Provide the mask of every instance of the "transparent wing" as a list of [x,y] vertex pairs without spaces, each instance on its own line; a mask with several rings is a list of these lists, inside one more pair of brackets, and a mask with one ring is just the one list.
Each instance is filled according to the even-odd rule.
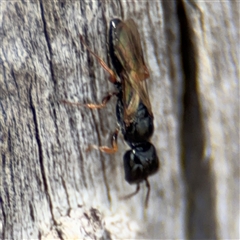
[[135,22],[131,19],[128,20],[117,25],[116,34],[117,38],[114,43],[114,52],[116,56],[121,63],[124,70],[121,77],[123,81],[123,90],[125,109],[125,121],[132,121],[139,104],[140,99],[148,110],[152,116],[151,106],[148,94],[146,82],[145,80],[149,77],[149,73],[144,61],[140,38]]

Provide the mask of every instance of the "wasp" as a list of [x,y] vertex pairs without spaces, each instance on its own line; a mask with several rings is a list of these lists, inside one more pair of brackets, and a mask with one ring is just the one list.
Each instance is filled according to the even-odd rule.
[[116,114],[118,126],[112,136],[112,147],[102,146],[92,146],[103,152],[108,153],[114,153],[118,150],[117,141],[119,131],[121,131],[125,141],[130,148],[123,156],[125,175],[125,180],[130,184],[137,184],[136,191],[124,197],[124,199],[131,197],[139,192],[141,181],[145,181],[148,190],[145,201],[145,206],[147,207],[150,191],[150,185],[147,178],[158,171],[159,166],[159,162],[155,147],[150,141],[150,139],[154,131],[153,114],[147,88],[146,81],[149,77],[149,71],[144,61],[140,38],[136,23],[131,18],[125,21],[115,18],[110,21],[109,34],[109,53],[114,71],[86,45],[82,37],[80,37],[81,41],[92,55],[95,57],[100,64],[109,74],[109,81],[115,85],[117,91],[110,94],[104,97],[101,104],[80,104],[92,109],[104,108],[113,95],[117,97],[116,110]]

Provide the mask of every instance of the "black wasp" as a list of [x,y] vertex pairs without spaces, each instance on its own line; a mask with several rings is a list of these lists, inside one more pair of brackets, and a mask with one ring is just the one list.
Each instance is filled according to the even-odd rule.
[[[115,85],[117,92],[112,93],[104,97],[101,104],[80,104],[76,103],[76,105],[83,105],[93,109],[105,107],[106,103],[110,100],[113,95],[117,95],[116,113],[118,126],[112,137],[112,147],[101,146],[96,148],[103,152],[109,153],[113,153],[117,151],[117,137],[120,129],[124,139],[131,149],[126,152],[123,157],[125,174],[125,180],[130,184],[137,184],[136,191],[123,198],[128,198],[138,193],[140,186],[140,182],[145,181],[148,189],[145,204],[147,207],[150,191],[150,185],[148,181],[149,176],[157,172],[159,166],[159,162],[155,147],[149,142],[154,130],[153,115],[146,85],[146,79],[150,76],[144,61],[140,38],[135,22],[131,19],[124,21],[117,19],[110,20],[109,37],[109,53],[115,72],[108,67],[106,63],[90,50],[81,37],[81,40],[91,54],[94,55],[103,68],[110,74],[109,80]],[[66,103],[71,103],[66,101]]]

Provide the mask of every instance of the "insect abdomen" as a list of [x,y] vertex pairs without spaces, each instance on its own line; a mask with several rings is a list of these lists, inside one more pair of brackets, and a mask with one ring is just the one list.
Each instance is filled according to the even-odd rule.
[[123,104],[121,100],[122,99],[118,99],[116,109],[116,113],[118,122],[121,128],[122,133],[126,142],[130,145],[132,145],[129,143],[134,143],[148,141],[152,135],[154,130],[153,119],[153,117],[149,114],[147,109],[144,104],[140,102],[134,118],[132,122],[127,125],[124,121],[124,116],[123,118],[124,112]]

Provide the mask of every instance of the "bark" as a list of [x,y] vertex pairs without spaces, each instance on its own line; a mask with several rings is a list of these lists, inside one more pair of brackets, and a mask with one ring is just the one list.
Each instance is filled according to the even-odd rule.
[[[131,239],[135,238],[158,239],[239,239],[239,69],[239,3],[235,1],[120,1],[39,1],[34,2],[8,1],[1,2],[0,97],[0,239]],[[122,156],[128,148],[119,137],[119,152],[113,155],[103,154],[96,150],[86,151],[89,145],[110,145],[110,137],[116,126],[115,98],[103,110],[95,110],[63,104],[62,99],[83,103],[92,102],[99,103],[105,94],[114,90],[114,86],[107,80],[108,75],[80,42],[79,38],[81,34],[93,51],[109,64],[107,37],[109,21],[115,16],[125,19],[132,17],[138,26],[145,58],[151,73],[151,79],[147,80],[155,119],[155,131],[152,141],[157,150],[161,166],[157,174],[149,178],[151,189],[149,207],[144,209],[146,187],[142,183],[140,193],[128,200],[122,201],[121,197],[135,190],[135,186],[128,185],[124,178]]]

